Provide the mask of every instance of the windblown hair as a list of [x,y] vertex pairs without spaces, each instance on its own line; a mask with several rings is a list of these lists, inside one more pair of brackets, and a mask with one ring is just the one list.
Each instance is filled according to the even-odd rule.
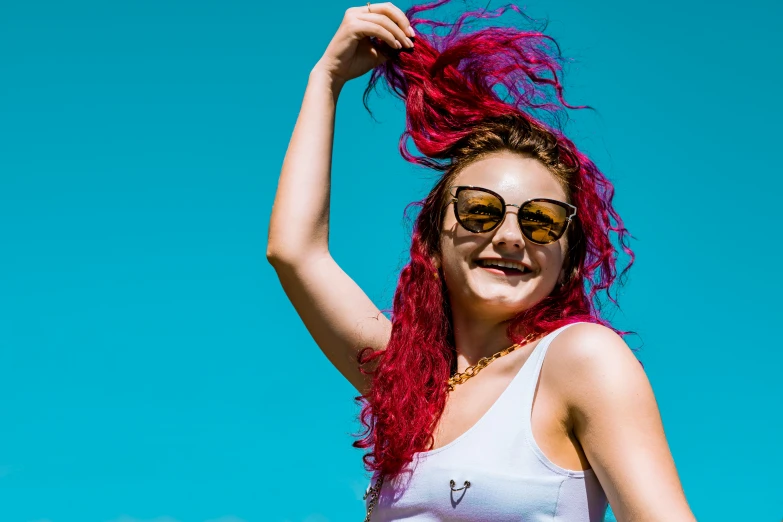
[[[592,162],[556,127],[566,109],[585,108],[568,105],[563,98],[561,55],[555,40],[541,32],[505,27],[489,27],[465,33],[462,26],[470,19],[493,19],[509,9],[522,13],[514,4],[491,12],[477,11],[464,13],[454,25],[416,18],[417,13],[441,6],[450,0],[443,0],[411,8],[406,13],[417,31],[414,52],[399,52],[373,71],[364,101],[381,78],[405,103],[408,124],[399,144],[404,159],[444,173],[423,202],[413,228],[409,263],[402,269],[393,301],[391,338],[385,350],[366,348],[359,353],[359,365],[374,377],[370,390],[358,399],[362,402],[360,420],[365,428],[353,446],[370,450],[364,455],[365,468],[393,477],[407,468],[415,453],[432,448],[433,432],[445,406],[447,394],[445,383],[457,366],[448,294],[432,258],[437,255],[449,187],[465,165],[498,151],[510,151],[540,160],[555,177],[579,212],[567,232],[566,280],[535,305],[519,313],[510,323],[507,336],[516,343],[530,333],[544,334],[566,324],[585,320],[611,326],[601,316],[603,297],[617,304],[611,290],[617,275],[618,250],[609,238],[614,232],[620,248],[630,257],[620,279],[633,263],[634,256],[627,244],[629,234],[612,205],[613,186]],[[420,155],[408,150],[408,140],[412,139]],[[425,35],[421,28],[429,27],[431,32]]]

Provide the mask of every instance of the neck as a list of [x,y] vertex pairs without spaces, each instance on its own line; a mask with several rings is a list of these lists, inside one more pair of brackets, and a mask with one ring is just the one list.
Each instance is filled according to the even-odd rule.
[[453,309],[452,313],[454,329],[454,338],[457,357],[457,371],[462,372],[468,367],[474,365],[483,357],[490,356],[512,344],[507,335],[507,330],[509,323],[509,319],[493,319],[485,317],[477,317],[470,312]]

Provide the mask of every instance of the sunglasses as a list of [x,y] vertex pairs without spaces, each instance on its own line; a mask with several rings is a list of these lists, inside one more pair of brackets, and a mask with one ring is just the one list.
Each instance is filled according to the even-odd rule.
[[503,222],[508,207],[518,207],[517,217],[520,228],[524,236],[533,243],[542,245],[554,242],[562,237],[572,219],[576,214],[577,208],[567,203],[545,198],[535,198],[518,205],[507,204],[500,195],[488,189],[472,186],[452,186],[449,190],[453,198],[455,216],[459,224],[468,231],[475,233],[484,233],[493,231]]

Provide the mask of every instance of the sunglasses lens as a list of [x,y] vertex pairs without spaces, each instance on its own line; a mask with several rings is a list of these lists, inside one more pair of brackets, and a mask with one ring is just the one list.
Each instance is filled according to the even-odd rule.
[[554,203],[542,201],[533,201],[526,204],[520,209],[519,216],[520,226],[525,236],[532,241],[539,244],[547,244],[558,240],[563,234],[567,226],[569,211],[564,207]]
[[491,230],[503,219],[503,206],[500,200],[495,196],[489,193],[478,190],[470,189],[464,189],[459,191],[455,205],[457,220],[465,229],[475,233],[486,232]]

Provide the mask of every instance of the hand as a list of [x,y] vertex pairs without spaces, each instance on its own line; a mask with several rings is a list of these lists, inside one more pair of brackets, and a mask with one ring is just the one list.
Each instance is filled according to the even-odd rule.
[[402,10],[391,3],[387,2],[379,4],[371,4],[369,11],[367,6],[348,8],[341,24],[316,67],[338,81],[345,82],[362,75],[388,59],[369,38],[373,37],[389,46],[390,50],[414,47],[409,37],[416,35]]

